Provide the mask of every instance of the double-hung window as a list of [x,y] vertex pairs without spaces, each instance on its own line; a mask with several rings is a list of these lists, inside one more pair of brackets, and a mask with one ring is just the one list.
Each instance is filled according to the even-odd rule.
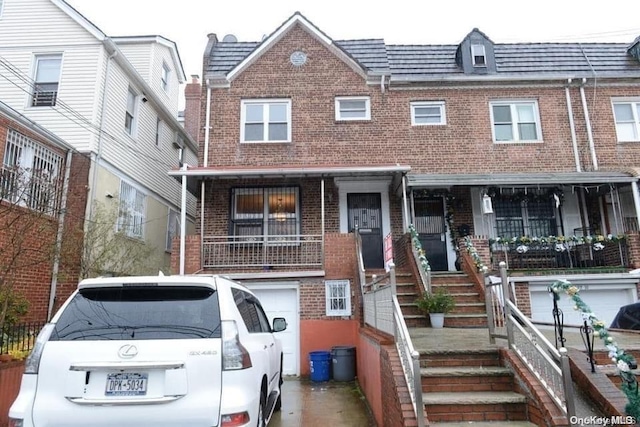
[[34,86],[31,103],[31,107],[54,106],[56,105],[60,76],[62,59],[62,55],[38,55],[35,59],[35,71]]
[[116,229],[119,232],[123,232],[126,236],[139,239],[144,239],[145,207],[146,195],[125,181],[121,181],[119,207],[119,212]]
[[0,198],[53,216],[60,200],[60,185],[59,174],[63,164],[62,156],[39,144],[19,132],[9,129],[7,133],[7,137],[0,179]]
[[170,70],[167,64],[163,62],[161,73],[161,88],[166,92],[168,91],[169,87]]
[[342,121],[365,120],[370,120],[371,116],[370,109],[370,98],[359,96],[357,97],[339,97],[335,98],[335,121]]
[[351,303],[350,280],[326,280],[325,283],[326,309],[326,316],[351,316]]
[[242,240],[250,240],[254,241],[263,240],[267,242],[283,242],[297,240],[300,228],[300,212],[298,187],[284,187],[280,188],[236,188],[232,190],[231,234]]
[[411,102],[411,122],[413,126],[430,125],[446,125],[445,106],[445,102]]
[[486,57],[485,46],[481,44],[472,44],[471,47],[472,62],[474,67],[486,67],[487,65]]
[[135,133],[137,121],[137,99],[138,97],[135,91],[130,87],[129,88],[127,94],[127,99],[125,117],[125,130],[129,135],[133,136]]
[[538,105],[536,101],[496,101],[490,103],[491,109],[491,116],[494,142],[537,142],[541,141],[541,129],[538,109]]
[[277,99],[275,100],[243,100],[241,106],[241,142],[291,142],[291,101],[284,99]]
[[613,101],[613,107],[618,141],[640,141],[640,100],[634,101]]
[[178,212],[170,208],[169,207],[168,214],[167,234],[166,239],[166,248],[165,248],[167,252],[172,252],[172,244],[173,238],[180,235],[180,219],[178,215]]

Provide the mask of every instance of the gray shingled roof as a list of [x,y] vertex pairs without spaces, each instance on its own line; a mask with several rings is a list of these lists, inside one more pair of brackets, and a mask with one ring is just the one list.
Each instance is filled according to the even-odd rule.
[[[494,44],[496,63],[496,77],[518,77],[522,78],[544,76],[593,77],[595,72],[598,77],[623,76],[640,77],[640,62],[627,53],[629,44],[615,43],[525,43],[521,44]],[[455,63],[455,56],[458,45],[386,45],[382,39],[371,39],[367,40],[344,40],[335,42],[368,71],[375,73],[391,73],[393,80],[428,80],[449,79],[464,76],[463,70]],[[205,73],[223,75],[229,72],[258,46],[260,42],[238,42],[234,43],[220,42],[213,47]],[[473,76],[480,79],[484,76]]]

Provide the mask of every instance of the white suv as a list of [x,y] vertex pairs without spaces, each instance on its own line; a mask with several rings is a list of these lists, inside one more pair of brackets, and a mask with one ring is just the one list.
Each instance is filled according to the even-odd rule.
[[271,327],[258,299],[244,286],[219,276],[160,276],[86,279],[39,334],[34,348],[27,360],[19,394],[9,411],[10,427],[53,426],[199,426],[208,427],[265,426],[273,413],[281,408],[282,346],[274,334],[287,328],[285,318],[275,318]]

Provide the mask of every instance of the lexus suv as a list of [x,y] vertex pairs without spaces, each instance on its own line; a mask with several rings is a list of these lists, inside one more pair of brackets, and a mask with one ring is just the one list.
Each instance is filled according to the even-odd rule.
[[241,285],[221,276],[151,276],[89,279],[80,282],[76,290],[39,334],[34,348],[26,361],[20,391],[9,412],[10,427],[99,426],[204,426],[208,427],[265,426],[281,405],[282,367],[282,346],[274,334],[287,328],[285,318],[275,318],[272,326],[254,293]]

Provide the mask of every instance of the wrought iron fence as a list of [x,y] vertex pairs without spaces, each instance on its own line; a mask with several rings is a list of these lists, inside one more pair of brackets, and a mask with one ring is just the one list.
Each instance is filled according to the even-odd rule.
[[29,322],[11,325],[5,325],[0,331],[0,354],[8,354],[11,352],[27,352],[31,350],[35,344],[36,337],[44,325],[44,322]]
[[204,237],[202,245],[203,268],[230,267],[260,267],[264,268],[279,267],[321,267],[323,263],[323,235],[243,235],[239,236],[212,236]]
[[509,269],[583,269],[602,267],[623,267],[629,265],[629,255],[626,239],[610,239],[603,236],[583,237],[573,240],[552,236],[548,238],[495,239],[490,241],[490,248],[494,267],[502,261],[506,262]]

